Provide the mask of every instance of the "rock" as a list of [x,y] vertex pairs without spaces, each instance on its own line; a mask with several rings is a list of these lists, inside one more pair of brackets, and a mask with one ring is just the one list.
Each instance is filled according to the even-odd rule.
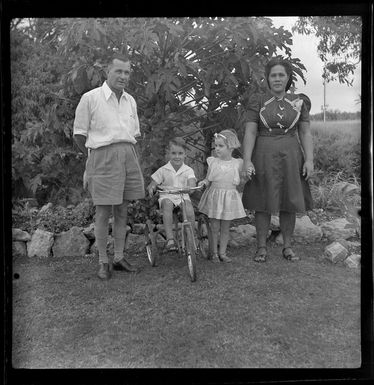
[[44,231],[46,230],[37,229],[33,234],[27,246],[27,251],[28,257],[49,257],[51,253],[51,249],[54,241],[54,236],[52,232]]
[[27,232],[20,229],[14,228],[12,228],[12,240],[15,241],[21,241],[26,242],[31,240],[31,235]]
[[301,243],[306,243],[313,242],[321,240],[323,233],[320,227],[315,225],[307,215],[305,215],[299,218],[296,218],[295,228],[293,236],[293,241]]
[[134,224],[133,224],[132,228],[132,232],[135,234],[144,234],[144,229],[146,225],[143,223],[136,223]]
[[49,203],[43,206],[42,207],[39,211],[40,214],[50,209],[50,207],[51,209],[53,205],[50,201]]
[[321,224],[321,227],[323,234],[328,240],[333,241],[341,238],[346,239],[356,236],[356,230],[352,227],[351,223],[344,218],[340,218],[327,222]]
[[275,239],[275,243],[278,245],[283,245],[284,241],[283,242],[283,238],[281,231],[276,237]]
[[229,246],[234,247],[247,246],[256,241],[256,231],[255,227],[249,224],[245,224],[247,225],[240,225],[237,227],[230,228],[230,231]]
[[361,255],[359,254],[352,254],[345,259],[344,263],[345,263],[347,267],[352,268],[359,268],[360,266]]
[[135,252],[143,250],[145,247],[145,239],[143,234],[139,234],[129,233],[126,238],[125,250],[128,251],[126,252],[131,251]]
[[90,244],[89,240],[83,235],[82,229],[76,226],[74,226],[67,231],[63,232],[59,234],[55,237],[55,241],[52,250],[53,256],[58,258],[63,257],[85,256],[89,248]]
[[342,261],[346,259],[348,255],[348,251],[341,243],[337,242],[334,242],[325,247],[324,253],[325,257],[331,261],[331,262],[336,263]]
[[279,217],[274,215],[272,215],[270,221],[270,230],[280,231],[278,230],[280,230],[280,226]]
[[27,249],[26,242],[22,241],[13,241],[12,244],[12,254],[13,258],[26,257],[27,255]]
[[88,240],[93,241],[95,240],[95,232],[94,234],[95,227],[94,223],[91,223],[89,226],[83,229],[83,233],[86,237]]

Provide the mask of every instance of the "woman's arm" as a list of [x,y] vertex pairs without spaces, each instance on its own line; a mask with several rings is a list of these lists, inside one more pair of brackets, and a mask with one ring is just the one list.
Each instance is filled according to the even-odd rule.
[[298,131],[302,149],[303,147],[304,155],[305,159],[302,172],[307,181],[311,176],[314,168],[313,163],[313,140],[310,127],[310,122],[306,121],[300,121]]
[[256,141],[257,130],[258,124],[255,122],[247,122],[246,124],[244,137],[243,144],[244,151],[242,175],[251,179],[251,175],[255,173],[255,169],[253,164],[251,160],[254,146]]

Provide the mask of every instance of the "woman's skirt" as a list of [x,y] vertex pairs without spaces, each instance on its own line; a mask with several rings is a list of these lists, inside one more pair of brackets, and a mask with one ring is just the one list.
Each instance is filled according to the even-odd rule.
[[279,135],[275,136],[259,136],[257,137],[252,159],[255,169],[255,175],[245,184],[242,199],[244,207],[249,210],[260,211],[271,213],[276,213],[280,211],[293,212],[304,212],[312,209],[312,198],[309,185],[302,174],[302,170],[304,159],[301,147],[296,135]]

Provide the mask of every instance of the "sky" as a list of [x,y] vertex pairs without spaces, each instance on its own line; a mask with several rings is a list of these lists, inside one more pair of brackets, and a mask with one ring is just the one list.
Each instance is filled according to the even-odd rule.
[[[308,71],[303,73],[306,79],[306,86],[300,78],[296,84],[296,92],[305,93],[312,101],[311,114],[320,113],[324,95],[322,77],[323,65],[317,53],[317,49],[318,39],[311,35],[307,36],[293,33],[292,57],[299,58]],[[327,109],[349,112],[353,112],[360,111],[361,107],[356,101],[361,93],[361,68],[359,65],[353,76],[353,86],[349,86],[345,84],[341,84],[337,81],[326,83],[326,99]],[[291,29],[298,17],[291,17],[283,16],[281,17],[271,17],[274,26],[278,28],[283,25],[285,30],[286,29],[292,33]]]

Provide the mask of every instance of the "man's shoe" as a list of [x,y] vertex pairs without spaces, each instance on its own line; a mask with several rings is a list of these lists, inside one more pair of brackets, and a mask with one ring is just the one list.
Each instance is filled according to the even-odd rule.
[[113,269],[118,271],[137,272],[139,271],[139,268],[133,266],[124,258],[123,258],[119,261],[113,261]]
[[100,263],[100,267],[98,272],[97,274],[99,278],[103,280],[107,280],[110,279],[111,275],[108,263]]

